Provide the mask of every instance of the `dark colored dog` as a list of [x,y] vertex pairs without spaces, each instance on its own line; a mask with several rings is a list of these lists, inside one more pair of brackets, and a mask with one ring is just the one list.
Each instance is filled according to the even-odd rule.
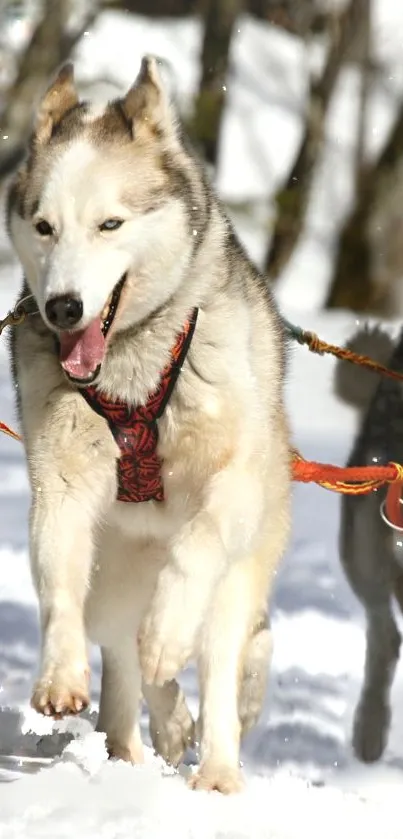
[[[367,624],[367,642],[364,681],[354,720],[353,745],[357,758],[369,763],[380,758],[386,746],[391,716],[390,705],[390,692],[398,659],[401,639],[393,612],[393,597],[403,611],[403,533],[388,526],[381,514],[381,506],[386,496],[386,487],[365,496],[343,498],[340,540],[340,553],[344,569],[349,582],[365,609]],[[385,464],[389,461],[403,462],[403,384],[386,377],[380,379],[377,375],[344,365],[338,369],[338,390],[343,397],[358,404],[363,414],[360,430],[349,459],[349,465]],[[349,347],[359,352],[365,353],[395,369],[403,372],[403,330],[395,346],[386,333],[376,328],[360,332]]]

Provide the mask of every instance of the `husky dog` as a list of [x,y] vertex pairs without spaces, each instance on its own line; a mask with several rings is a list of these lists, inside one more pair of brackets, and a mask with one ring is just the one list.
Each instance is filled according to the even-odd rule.
[[[340,540],[340,554],[347,578],[365,610],[367,623],[367,640],[364,682],[354,720],[353,745],[357,757],[364,762],[373,762],[380,758],[386,746],[390,723],[390,694],[399,652],[401,639],[393,612],[393,598],[403,610],[403,534],[389,526],[381,514],[387,491],[383,488],[364,496],[343,498]],[[371,373],[356,374],[355,390],[342,379],[343,373],[340,369],[339,376],[343,396],[358,405],[363,413],[361,428],[349,460],[350,466],[384,464],[390,461],[403,463],[403,393],[402,384],[389,378],[378,379]],[[387,364],[393,369],[403,372],[403,331],[400,336],[395,348],[390,338],[377,328],[355,335],[353,349]],[[352,377],[346,369],[346,377]]]
[[290,462],[288,429],[283,406],[284,338],[279,317],[266,283],[247,258],[178,125],[160,78],[158,60],[146,57],[135,82],[125,97],[100,108],[78,100],[71,65],[64,67],[40,104],[28,157],[11,186],[8,213],[10,234],[27,278],[19,299],[31,294],[30,314],[13,334],[12,357],[32,493],[29,554],[40,605],[42,633],[41,671],[32,696],[33,707],[46,715],[78,714],[89,701],[86,637],[101,646],[103,670],[98,729],[105,732],[110,755],[137,762],[143,760],[137,714],[142,689],[150,711],[150,727],[155,750],[177,765],[192,734],[193,723],[175,678],[190,659],[197,660],[200,688],[200,765],[191,786],[231,793],[243,785],[239,765],[240,736],[256,722],[263,700],[271,643],[266,609],[271,582],[286,545],[289,528]]

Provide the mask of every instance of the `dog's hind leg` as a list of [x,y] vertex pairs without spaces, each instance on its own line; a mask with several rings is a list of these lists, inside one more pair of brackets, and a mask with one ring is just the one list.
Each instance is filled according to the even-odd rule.
[[390,542],[390,534],[379,514],[379,495],[373,494],[360,499],[346,497],[343,501],[340,540],[340,553],[346,576],[352,588],[365,610],[367,627],[364,681],[359,702],[354,716],[353,735],[353,748],[358,758],[364,762],[374,762],[380,758],[386,745],[390,723],[390,693],[399,654],[400,637],[392,611],[392,600],[396,575],[395,563]]
[[374,762],[380,758],[385,748],[390,724],[390,692],[398,659],[401,638],[392,614],[390,600],[367,609],[367,642],[364,683],[355,715],[353,735],[353,748],[358,758],[365,762]]
[[256,623],[246,645],[244,654],[243,669],[239,688],[238,705],[238,710],[241,727],[241,737],[245,736],[256,724],[261,714],[267,683],[272,651],[272,637],[266,613]]
[[393,593],[395,597],[401,611],[403,614],[403,571],[402,567],[396,564],[396,576],[393,582]]
[[[239,752],[242,727],[246,730],[253,724],[260,710],[263,693],[262,660],[264,652],[270,649],[269,629],[257,623],[261,633],[252,634],[257,614],[263,614],[266,608],[267,570],[261,557],[248,557],[235,563],[221,582],[216,594],[214,605],[202,633],[199,656],[199,670],[201,701],[200,736],[201,761],[199,771],[191,780],[191,786],[201,789],[214,789],[228,794],[242,789],[242,778],[239,767]],[[254,671],[258,673],[257,690],[252,687]]]
[[[253,626],[251,634],[244,647],[241,664],[239,668],[240,674],[238,686],[238,713],[241,730],[240,735],[242,739],[256,724],[261,714],[267,685],[272,651],[272,637],[267,615],[263,614],[257,619]],[[201,741],[202,733],[202,722],[200,718],[196,725],[196,739]]]
[[161,686],[148,685],[143,683],[142,692],[149,709],[150,721],[150,735],[154,749],[168,763],[178,767],[188,747],[192,748],[194,744],[195,732],[195,724],[186,702],[183,692],[176,681],[172,680]]
[[[182,690],[176,681],[172,680],[161,686],[142,684],[142,694],[147,704],[150,718],[150,735],[154,749],[166,762],[174,766],[178,766],[188,748],[193,748],[195,744],[195,724]],[[262,707],[271,655],[271,634],[264,617],[253,630],[252,634],[246,645],[244,656],[243,671],[239,692],[238,707],[242,736],[246,734],[256,723]],[[111,650],[103,649],[102,714],[98,723],[98,730],[111,730],[108,725],[108,682],[115,679],[117,662],[115,654]],[[117,748],[117,739],[109,736],[108,740],[114,740],[115,746],[111,751],[120,753],[126,749]],[[112,699],[111,717],[116,711],[116,697]],[[132,649],[130,649],[130,662],[128,666],[132,667]]]
[[143,751],[138,720],[141,691],[141,677],[137,659],[135,643],[125,640],[121,645],[113,648],[102,648],[102,685],[99,716],[96,730],[106,733],[107,748],[110,756],[135,763],[143,763]]
[[[149,710],[151,740],[155,750],[166,762],[176,766],[181,762],[187,748],[193,748],[195,744],[195,724],[186,702],[183,692],[176,681],[172,680],[159,687],[143,683],[142,691]],[[241,737],[245,736],[256,724],[261,714],[266,688],[272,648],[271,634],[267,621],[266,614],[255,625],[245,647],[241,680],[239,688],[238,705],[239,720],[241,725]]]

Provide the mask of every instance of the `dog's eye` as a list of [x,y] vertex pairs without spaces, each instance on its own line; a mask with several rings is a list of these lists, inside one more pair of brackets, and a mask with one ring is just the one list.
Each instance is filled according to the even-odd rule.
[[102,223],[99,227],[100,232],[101,231],[114,231],[120,228],[123,224],[123,220],[117,219],[108,219]]
[[51,236],[53,233],[53,229],[51,225],[45,220],[42,220],[36,224],[35,227],[36,231],[38,232],[40,236],[45,237]]

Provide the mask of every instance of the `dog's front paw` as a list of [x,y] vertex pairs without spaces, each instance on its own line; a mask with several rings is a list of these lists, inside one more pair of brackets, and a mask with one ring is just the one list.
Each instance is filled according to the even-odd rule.
[[151,614],[143,623],[140,629],[138,640],[139,644],[139,656],[142,673],[145,683],[161,686],[175,677],[181,669],[185,666],[193,651],[193,646],[190,637],[181,633],[175,621],[165,620],[155,621]]
[[56,718],[60,718],[69,714],[77,714],[84,710],[89,704],[89,671],[87,666],[72,670],[60,666],[49,669],[40,678],[35,685],[31,701],[32,707],[39,713]]
[[162,579],[153,599],[149,613],[145,616],[138,635],[139,657],[143,678],[146,683],[160,686],[174,678],[186,664],[194,649],[196,636],[199,626],[199,616],[189,583],[185,577],[168,572]]
[[195,790],[216,791],[227,795],[241,792],[244,787],[244,781],[240,769],[214,763],[207,762],[201,765],[197,773],[191,776],[188,783],[190,788]]
[[177,767],[180,763],[188,748],[193,748],[195,744],[195,724],[184,699],[171,713],[165,717],[161,715],[160,717],[156,716],[150,710],[150,733],[153,746],[157,754],[161,756],[167,764]]

